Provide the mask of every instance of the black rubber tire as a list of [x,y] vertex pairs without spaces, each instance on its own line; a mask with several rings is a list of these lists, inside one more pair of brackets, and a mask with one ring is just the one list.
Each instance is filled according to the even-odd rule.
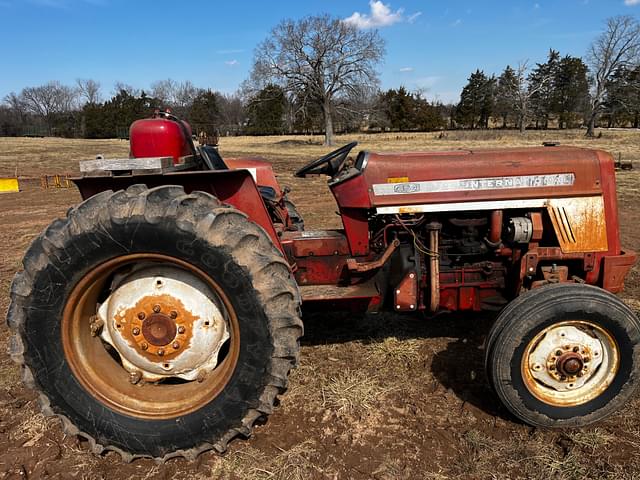
[[299,231],[304,231],[304,221],[302,215],[298,211],[295,205],[292,201],[285,199],[285,205],[289,216],[292,222],[294,227]]
[[[23,259],[24,271],[17,274],[11,287],[11,302],[7,319],[12,335],[10,343],[11,356],[22,368],[25,383],[39,392],[44,414],[59,416],[67,433],[80,435],[88,439],[94,452],[100,453],[106,449],[118,451],[127,462],[137,457],[152,457],[160,461],[179,455],[190,459],[211,448],[223,453],[229,440],[238,435],[249,436],[255,420],[271,413],[277,395],[286,389],[288,372],[298,363],[299,339],[303,332],[300,310],[300,296],[287,262],[265,232],[239,211],[222,205],[211,195],[200,192],[186,194],[180,186],[165,186],[149,189],[143,185],[135,185],[124,191],[104,191],[68,211],[67,218],[54,221],[31,245]],[[198,267],[218,283],[228,297],[237,315],[241,340],[237,365],[223,391],[200,409],[176,418],[152,420],[125,415],[110,409],[90,395],[73,376],[59,340],[62,311],[75,284],[98,264],[124,254],[150,252],[169,255]]]
[[[640,372],[640,322],[632,310],[615,296],[597,287],[581,284],[555,284],[530,291],[514,299],[500,314],[489,333],[485,346],[485,366],[488,380],[499,398],[513,415],[530,425],[542,427],[580,427],[599,421],[618,410],[627,402],[634,392]],[[606,330],[616,341],[620,355],[620,366],[610,385],[598,396],[582,404],[570,406],[552,405],[537,398],[530,392],[522,378],[521,363],[527,345],[541,330],[565,320],[586,320]]]

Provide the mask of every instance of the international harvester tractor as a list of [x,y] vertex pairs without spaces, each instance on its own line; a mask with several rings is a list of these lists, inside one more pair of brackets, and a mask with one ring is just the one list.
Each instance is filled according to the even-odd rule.
[[271,414],[278,395],[286,390],[288,373],[297,364],[303,327],[301,307],[370,312],[385,310],[429,317],[439,311],[500,311],[485,341],[486,375],[497,396],[517,419],[539,427],[578,427],[598,421],[620,408],[631,396],[638,379],[640,324],[635,314],[616,297],[637,255],[620,245],[613,158],[603,151],[555,146],[475,151],[383,153],[362,151],[350,158],[355,141],[303,166],[295,176],[326,175],[344,226],[341,230],[304,230],[303,220],[278,183],[269,163],[258,159],[223,159],[208,142],[195,146],[189,125],[166,112],[131,125],[129,159],[94,159],[81,163],[82,176],[74,180],[84,200],[34,239],[13,282],[8,317],[11,357],[21,365],[25,384],[38,391],[43,412],[60,417],[66,432],[87,438],[93,451],[116,450],[126,461],[141,456],[164,460],[176,456],[192,458],[208,448],[223,452],[235,436],[249,437],[255,422]]

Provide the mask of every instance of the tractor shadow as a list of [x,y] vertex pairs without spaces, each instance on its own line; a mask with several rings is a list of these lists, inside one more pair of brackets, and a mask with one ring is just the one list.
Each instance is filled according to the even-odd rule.
[[424,363],[436,380],[446,389],[454,393],[461,401],[463,406],[468,403],[490,417],[497,417],[510,421],[515,421],[504,408],[488,383],[485,373],[484,362],[484,342],[490,327],[495,319],[495,313],[443,313],[429,319],[419,314],[397,314],[391,313],[367,314],[343,312],[321,312],[305,311],[303,317],[305,332],[300,345],[307,346],[360,342],[364,344],[380,342],[392,336],[399,340],[420,339],[434,339],[434,353],[424,359]]

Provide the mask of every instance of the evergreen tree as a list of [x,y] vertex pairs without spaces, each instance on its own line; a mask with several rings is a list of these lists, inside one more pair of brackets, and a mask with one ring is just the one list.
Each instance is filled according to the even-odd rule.
[[532,93],[530,97],[530,110],[536,122],[536,128],[542,127],[546,129],[548,127],[549,117],[553,109],[555,88],[553,80],[557,75],[560,58],[560,52],[550,49],[546,63],[538,63],[529,76],[528,81],[529,87]]
[[457,122],[473,129],[477,127],[483,128],[487,128],[489,119],[493,112],[496,81],[495,77],[487,77],[484,72],[478,69],[469,77],[468,82],[461,94],[460,102],[457,107],[456,112],[456,118]]
[[496,116],[502,118],[502,128],[507,128],[509,117],[514,115],[516,108],[513,92],[516,87],[517,80],[515,71],[511,66],[507,65],[507,66],[501,75],[497,78],[496,90],[495,107],[494,112]]
[[553,81],[553,89],[551,107],[551,112],[557,116],[559,129],[570,128],[575,122],[577,118],[583,116],[588,104],[588,81],[587,76],[588,68],[581,58],[567,55],[558,62]]
[[252,134],[268,134],[266,135],[281,134],[284,132],[284,121],[286,102],[286,98],[284,90],[279,86],[272,84],[268,84],[253,97],[250,100],[247,107],[248,118],[247,133]]
[[640,124],[640,67],[636,67],[632,69],[619,68],[612,77],[610,86],[609,86],[604,104],[604,115],[608,120],[609,127],[617,125],[631,125],[635,128],[639,128]]
[[200,90],[194,98],[189,108],[189,113],[187,119],[191,125],[192,129],[197,133],[204,131],[210,134],[214,133],[216,126],[219,122],[220,111],[219,107],[217,94],[210,90]]

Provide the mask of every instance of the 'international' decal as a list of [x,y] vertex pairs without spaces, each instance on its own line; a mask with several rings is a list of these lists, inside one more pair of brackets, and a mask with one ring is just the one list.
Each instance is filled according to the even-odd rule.
[[502,189],[527,188],[558,187],[574,185],[575,177],[574,173],[561,173],[559,174],[529,175],[479,178],[442,180],[412,182],[373,184],[373,191],[375,196],[408,194],[465,191],[495,190]]

